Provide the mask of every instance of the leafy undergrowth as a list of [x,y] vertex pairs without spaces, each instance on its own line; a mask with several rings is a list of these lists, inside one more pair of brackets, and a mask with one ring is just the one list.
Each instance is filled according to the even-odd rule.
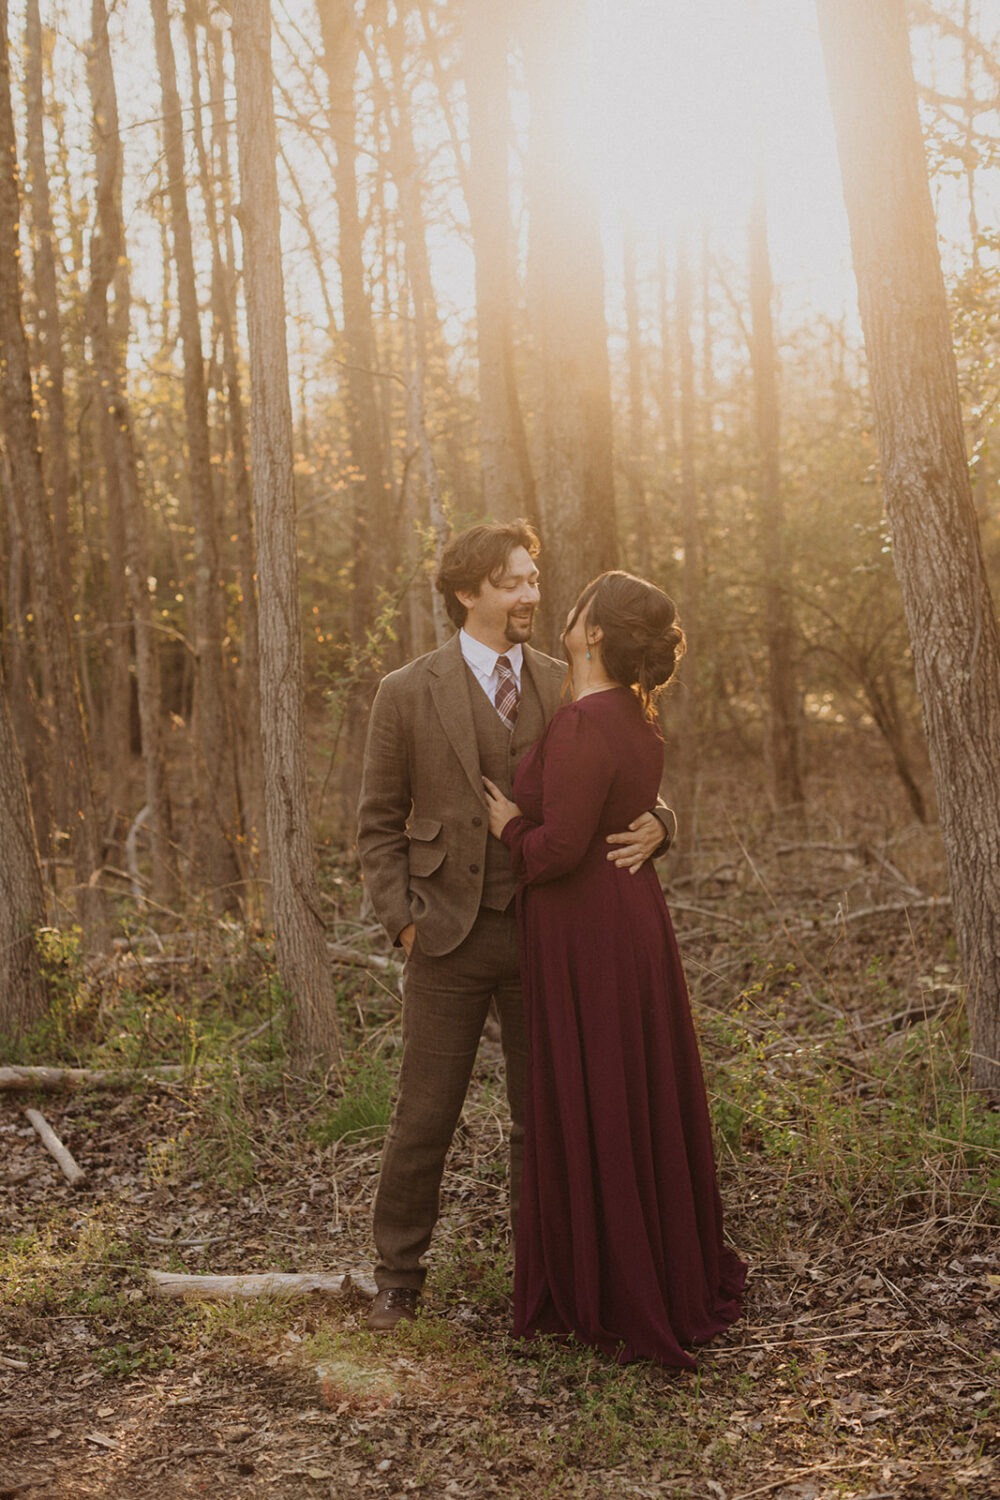
[[[616,1365],[583,1349],[513,1343],[508,1334],[510,1280],[499,1047],[487,1039],[449,1169],[423,1317],[387,1339],[366,1333],[361,1291],[327,1299],[186,1304],[152,1297],[147,1269],[369,1271],[369,1212],[399,1038],[394,971],[342,967],[342,1019],[352,1058],[342,1080],[304,1081],[290,1072],[267,953],[233,929],[135,940],[101,967],[85,969],[66,938],[49,955],[64,976],[59,1002],[44,1032],[18,1050],[22,1060],[113,1066],[178,1060],[194,1068],[186,1079],[155,1088],[0,1098],[0,1497],[333,1496],[688,1497],[716,1500],[995,1496],[1000,1482],[1000,1115],[966,1090],[964,1029],[946,906],[915,906],[904,916],[869,908],[899,905],[892,883],[924,884],[930,861],[919,839],[869,860],[855,844],[771,845],[770,859],[718,850],[670,892],[694,993],[716,1123],[728,1235],[752,1265],[744,1320],[700,1355],[697,1375]],[[67,1186],[22,1115],[25,1102],[37,1103],[89,1174],[81,1188]],[[386,951],[359,921],[336,932],[341,945]]]

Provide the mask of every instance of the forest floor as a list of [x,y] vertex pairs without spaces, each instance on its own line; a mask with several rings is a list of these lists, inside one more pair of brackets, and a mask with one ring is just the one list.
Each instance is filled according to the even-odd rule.
[[[364,1293],[292,1301],[178,1302],[153,1297],[146,1271],[296,1270],[370,1273],[370,1209],[398,1044],[398,970],[346,964],[339,971],[349,1067],[321,1086],[289,1072],[264,948],[241,932],[208,923],[158,938],[139,924],[111,960],[87,967],[67,944],[49,956],[63,989],[52,1024],[13,1060],[113,1066],[168,1061],[194,1064],[188,1078],[168,1086],[0,1096],[0,1500],[10,1497],[344,1496],[696,1497],[700,1500],[931,1500],[1000,1494],[1000,1112],[966,1090],[961,993],[954,980],[954,946],[935,836],[915,825],[861,840],[833,816],[800,840],[720,818],[687,878],[667,882],[690,978],[716,1123],[728,1237],[752,1264],[744,1320],[699,1354],[697,1375],[615,1364],[586,1350],[514,1342],[509,1335],[510,1254],[506,1234],[505,1154],[499,1048],[487,1038],[452,1157],[422,1318],[386,1337],[366,1333]],[[337,942],[392,960],[384,943],[359,915],[351,871],[328,869],[326,888]],[[40,1107],[88,1175],[71,1189],[23,1116],[26,1103]]]

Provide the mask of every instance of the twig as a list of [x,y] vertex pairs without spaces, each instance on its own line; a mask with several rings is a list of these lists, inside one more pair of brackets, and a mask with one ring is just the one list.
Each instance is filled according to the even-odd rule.
[[790,1472],[776,1480],[750,1490],[738,1492],[731,1500],[749,1500],[753,1497],[769,1493],[810,1475],[824,1472],[854,1470],[872,1467],[881,1461],[877,1458],[848,1462],[837,1459]]
[[704,908],[668,898],[668,906],[671,911],[681,911],[696,914],[708,918],[714,922],[722,922],[743,929],[747,926],[745,922],[721,912],[708,910]]
[[828,1335],[800,1337],[793,1333],[786,1339],[727,1347],[703,1351],[715,1358],[760,1351],[771,1351],[799,1345],[836,1343],[883,1336],[887,1338],[933,1338],[951,1345],[968,1359],[975,1358],[973,1352],[958,1344],[947,1336],[931,1328],[902,1328],[896,1327],[881,1329],[864,1329]]
[[905,913],[914,909],[924,909],[951,906],[951,897],[944,895],[903,902],[879,904],[857,909],[851,912],[838,911],[834,917],[821,919],[818,925],[825,926],[833,926],[859,920],[873,915]]
[[40,1112],[32,1108],[26,1108],[25,1114],[46,1149],[52,1156],[70,1185],[75,1186],[84,1179],[85,1173]]
[[261,1024],[234,1040],[232,1044],[233,1050],[240,1050],[278,1022],[283,1013],[283,1007],[279,1007]]
[[224,1241],[229,1236],[223,1235],[213,1235],[198,1237],[181,1238],[170,1236],[159,1235],[147,1232],[146,1237],[152,1244],[191,1248],[201,1248],[213,1243]]
[[387,971],[398,968],[398,961],[381,955],[365,953],[334,943],[327,943],[327,951],[334,962],[360,967],[374,968],[381,971]]

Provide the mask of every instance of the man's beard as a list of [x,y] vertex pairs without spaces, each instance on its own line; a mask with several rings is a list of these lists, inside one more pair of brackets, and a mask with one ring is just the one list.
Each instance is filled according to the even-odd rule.
[[521,618],[517,618],[513,615],[508,615],[505,628],[505,638],[513,644],[523,643],[529,641],[532,633],[534,617],[534,609]]

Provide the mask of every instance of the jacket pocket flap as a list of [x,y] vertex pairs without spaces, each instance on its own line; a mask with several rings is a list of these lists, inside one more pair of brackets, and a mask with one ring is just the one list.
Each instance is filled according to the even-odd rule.
[[419,878],[429,876],[437,870],[445,859],[446,851],[443,846],[434,847],[424,842],[410,843],[409,850],[409,869],[411,876]]
[[429,841],[435,838],[442,830],[442,821],[425,817],[412,818],[408,825],[407,831],[411,840]]

